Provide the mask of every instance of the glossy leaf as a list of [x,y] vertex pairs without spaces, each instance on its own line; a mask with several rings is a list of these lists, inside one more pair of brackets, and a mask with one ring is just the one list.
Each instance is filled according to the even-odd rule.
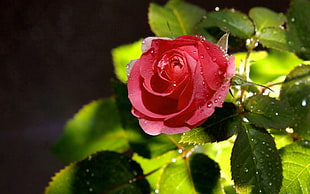
[[113,82],[114,92],[116,96],[118,111],[120,115],[121,119],[121,123],[124,129],[130,145],[131,149],[135,152],[144,157],[149,158],[155,157],[165,153],[170,150],[176,149],[177,147],[173,141],[176,141],[172,138],[178,138],[180,135],[171,135],[169,136],[164,134],[153,136],[147,134],[139,127],[138,119],[131,114],[131,105],[128,98],[127,87],[125,84],[115,81],[117,82]]
[[309,183],[310,177],[310,143],[307,139],[302,141],[298,141],[283,148],[280,151],[283,167],[283,185],[280,192],[282,194],[296,193],[303,194],[309,193],[310,187],[310,181]]
[[294,0],[291,4],[288,14],[288,19],[289,41],[291,41],[292,45],[294,45],[293,49],[301,58],[309,60],[310,58],[310,25],[309,27],[308,22],[310,19],[310,1],[308,0]]
[[254,26],[250,19],[244,14],[240,12],[233,10],[220,10],[222,11],[209,12],[207,15],[206,20],[203,21],[199,26],[199,28],[207,29],[213,27],[217,27],[221,29],[223,31],[232,33],[230,34],[241,38],[247,38],[251,37],[254,33]]
[[151,28],[155,35],[161,37],[169,37],[174,38],[182,35],[195,34],[196,29],[196,25],[200,22],[202,18],[205,14],[205,11],[197,6],[191,4],[181,0],[170,0],[165,6],[161,6],[151,2],[148,14],[149,22]]
[[256,95],[247,99],[245,103],[246,114],[244,115],[249,121],[257,126],[267,128],[280,129],[284,129],[290,126],[293,122],[293,111],[289,104],[264,95]]
[[145,158],[136,154],[133,155],[133,160],[137,161],[139,163],[145,174],[149,174],[146,178],[150,184],[152,194],[153,193],[158,193],[158,184],[160,177],[161,179],[162,168],[163,168],[167,165],[173,162],[180,154],[177,150],[173,150],[159,156],[151,159]]
[[159,179],[158,186],[157,190],[161,193],[216,193],[222,193],[219,183],[220,174],[218,164],[205,155],[203,154],[193,154],[188,158],[175,158],[172,163],[170,163],[166,166],[164,168]]
[[280,100],[287,102],[293,108],[294,112],[294,122],[292,126],[297,134],[302,138],[310,138],[310,121],[309,123],[310,117],[310,65],[302,65],[297,67],[288,74],[282,86],[280,94]]
[[118,79],[124,83],[126,83],[128,78],[126,72],[127,68],[126,68],[128,63],[132,60],[138,59],[142,53],[141,50],[142,41],[138,41],[136,42],[131,44],[119,46],[119,47],[112,49],[112,56],[114,67],[115,74]]
[[287,35],[288,37],[287,31],[279,27],[269,27],[271,28],[266,28],[262,29],[258,36],[258,39],[260,43],[264,46],[268,48],[272,48],[277,49],[283,51],[290,51],[292,50],[291,46],[292,48],[291,41],[290,43],[287,39]]
[[221,141],[225,140],[232,136],[239,129],[241,124],[241,120],[237,113],[237,109],[233,103],[224,103],[222,108],[216,108],[214,114],[207,119],[206,122],[199,127],[191,130],[191,131],[185,133],[181,138],[180,143],[197,144],[202,144],[210,142]]
[[122,151],[128,148],[127,140],[124,132],[121,126],[114,99],[110,98],[111,99],[106,99],[95,101],[85,106],[66,124],[64,132],[60,139],[53,145],[52,150],[56,156],[62,160],[66,164],[79,160],[92,153],[102,150]]
[[281,160],[273,139],[268,133],[265,129],[257,128],[253,126],[246,124],[244,126],[244,130],[241,130],[237,137],[232,151],[231,162],[231,166],[232,175],[237,191],[241,193],[278,193],[281,187],[282,179],[282,171]]
[[115,152],[103,151],[89,156],[86,158],[76,163],[73,163],[62,170],[54,176],[45,191],[46,194],[55,194],[64,193],[68,194],[91,193],[107,193],[105,192],[114,193],[150,193],[150,188],[148,183],[144,178],[143,172],[139,165],[134,161],[133,161],[126,156]]
[[192,154],[189,158],[190,175],[192,179],[195,189],[198,193],[204,193],[208,192],[213,191],[213,193],[222,193],[220,188],[219,186],[220,170],[218,164],[207,156],[203,154]]
[[250,17],[253,21],[255,25],[257,31],[261,31],[263,28],[270,27],[279,27],[279,26],[283,25],[286,20],[286,18],[284,14],[282,13],[277,13],[272,10],[269,9],[264,7],[253,7],[255,8],[250,9],[249,14]]
[[221,175],[222,183],[223,185],[228,187],[233,185],[233,183],[231,175],[231,170],[230,159],[234,141],[235,141],[235,137],[234,136],[230,138],[230,139],[216,143],[210,143],[195,147],[195,150],[198,150],[207,155],[212,159],[218,163],[221,170]]

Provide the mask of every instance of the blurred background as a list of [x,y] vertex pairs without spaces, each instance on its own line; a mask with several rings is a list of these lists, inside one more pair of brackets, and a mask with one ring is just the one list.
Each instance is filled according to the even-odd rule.
[[[111,49],[123,44],[131,43],[143,37],[152,35],[147,22],[147,14],[149,3],[154,1],[162,5],[167,1],[161,0],[148,1],[144,0],[129,1],[119,0],[93,0],[89,1],[79,0],[0,0],[0,129],[0,193],[42,193],[53,175],[64,166],[49,150],[50,146],[61,136],[64,124],[84,105],[95,99],[111,96],[113,92],[109,81],[114,77],[111,55]],[[289,5],[289,0],[197,0],[187,1],[201,6],[207,10],[212,10],[216,7],[225,8],[232,8],[246,12],[252,7],[257,6],[268,7],[276,11],[286,12]]]

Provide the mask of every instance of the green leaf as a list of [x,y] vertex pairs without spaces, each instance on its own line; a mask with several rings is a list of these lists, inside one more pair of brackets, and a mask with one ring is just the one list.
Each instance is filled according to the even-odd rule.
[[223,31],[232,33],[230,34],[241,38],[247,38],[251,37],[254,33],[254,26],[250,19],[244,14],[240,12],[233,10],[220,10],[222,11],[209,12],[207,15],[207,19],[202,22],[199,26],[199,28],[207,29],[213,27],[217,27],[221,29]]
[[287,35],[288,37],[287,31],[279,27],[271,27],[267,28],[263,28],[259,34],[257,36],[260,43],[264,46],[268,48],[272,48],[277,49],[283,51],[292,51],[292,47],[291,42],[290,43],[288,39],[287,41]]
[[283,25],[286,20],[286,18],[284,14],[282,13],[277,13],[267,8],[263,7],[255,7],[251,9],[250,8],[249,15],[250,17],[253,21],[255,25],[257,31],[261,31],[263,28],[270,27],[278,27],[282,25]]
[[189,156],[188,153],[193,148],[189,148],[189,150],[177,151],[171,151],[159,157],[151,159],[145,159],[135,154],[134,159],[138,161],[145,172],[152,172],[152,174],[148,175],[147,178],[151,186],[153,193],[223,193],[220,183],[220,174],[218,164],[211,159],[207,156],[203,154],[199,153],[194,153]]
[[133,160],[134,160],[139,163],[144,172],[149,175],[146,178],[150,184],[152,193],[158,193],[158,184],[159,180],[161,177],[162,170],[160,170],[168,164],[173,162],[173,161],[181,154],[175,150],[166,153],[160,156],[150,159],[145,158],[140,156],[136,154],[133,155]]
[[294,110],[294,124],[290,127],[294,127],[294,132],[300,135],[300,137],[308,139],[310,138],[310,121],[309,123],[310,117],[310,65],[300,65],[291,71],[287,76],[283,84],[281,89],[280,96],[281,101],[287,102]]
[[212,160],[205,155],[201,154],[193,154],[188,158],[175,158],[172,163],[167,164],[162,171],[158,184],[158,189],[159,193],[218,193],[221,191],[219,186],[219,182],[220,174],[218,165]]
[[246,114],[243,115],[251,122],[260,127],[278,129],[284,129],[290,126],[290,125],[293,121],[293,111],[291,107],[286,103],[267,96],[261,95],[256,95],[247,99],[245,103]]
[[251,78],[254,82],[263,84],[274,80],[280,76],[284,76],[288,74],[291,69],[292,69],[299,64],[302,63],[302,60],[298,58],[295,54],[287,52],[283,52],[278,50],[272,49],[270,49],[269,54],[268,56],[259,60],[256,60],[251,64],[250,69],[250,76]]
[[211,191],[218,193],[221,191],[218,187],[219,186],[218,184],[220,176],[220,170],[218,164],[207,156],[203,154],[192,154],[189,158],[190,171],[192,179],[195,189],[198,193],[205,193],[207,192],[212,193]]
[[281,160],[277,149],[273,139],[268,133],[265,129],[257,128],[251,125],[244,125],[244,130],[241,130],[237,137],[232,151],[231,162],[231,166],[232,176],[235,183],[236,189],[241,193],[278,193],[281,187],[282,179],[282,171]]
[[150,26],[155,35],[161,37],[169,37],[173,38],[178,36],[192,34],[196,34],[196,25],[200,22],[202,18],[205,14],[205,10],[202,9],[197,6],[191,4],[181,0],[170,0],[165,6],[161,6],[151,2],[148,15],[149,21]]
[[291,4],[288,14],[288,25],[289,39],[294,46],[293,50],[298,54],[301,58],[309,60],[310,58],[310,25],[308,25],[308,23],[310,19],[310,1],[308,0],[294,0]]
[[108,151],[103,151],[89,156],[86,158],[76,163],[71,164],[54,176],[45,191],[46,194],[55,194],[64,193],[68,194],[91,193],[107,193],[105,192],[114,193],[150,193],[150,188],[148,182],[144,179],[143,172],[139,165],[134,161],[124,155]]
[[187,132],[183,135],[181,137],[180,143],[197,144],[202,144],[210,142],[221,141],[225,140],[232,136],[239,128],[241,124],[241,119],[237,113],[237,109],[233,103],[224,103],[222,108],[216,108],[214,113],[207,120],[204,124],[197,128],[192,129],[192,130]]
[[233,186],[233,180],[232,182],[231,172],[230,157],[232,152],[233,144],[235,140],[235,137],[232,137],[226,141],[222,141],[217,143],[210,143],[194,147],[199,152],[205,153],[209,157],[215,161],[217,161],[221,170],[221,176],[222,182],[224,186]]
[[152,136],[145,133],[139,126],[138,119],[134,117],[131,113],[131,107],[132,107],[128,98],[127,87],[125,84],[118,82],[113,82],[114,92],[116,96],[117,106],[121,118],[121,122],[124,129],[129,142],[129,144],[132,150],[142,156],[148,158],[152,158],[163,154],[170,150],[177,149],[177,147],[174,142],[174,138],[179,138],[180,135],[170,135],[170,136],[163,134],[156,136]]
[[301,140],[303,141],[298,141],[283,148],[280,151],[283,167],[283,185],[280,192],[282,194],[296,193],[303,194],[309,193],[310,187],[310,181],[309,183],[310,177],[310,142],[307,140]]
[[139,58],[142,53],[141,48],[142,41],[141,40],[134,43],[120,46],[116,48],[112,49],[112,57],[114,66],[114,70],[117,78],[124,83],[126,83],[128,78],[126,72],[127,68],[126,68],[128,63],[132,60]]
[[56,155],[59,158],[66,164],[67,164],[85,157],[90,154],[102,150],[122,151],[129,147],[128,146],[124,131],[122,130],[114,99],[110,98],[111,99],[106,99],[95,101],[85,106],[66,124],[64,132],[61,138],[52,146],[52,150]]

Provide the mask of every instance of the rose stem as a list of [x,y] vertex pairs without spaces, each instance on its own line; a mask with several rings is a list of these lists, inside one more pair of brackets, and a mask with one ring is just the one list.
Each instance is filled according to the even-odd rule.
[[178,143],[169,135],[167,135],[165,134],[168,139],[175,145],[176,145],[178,149],[182,149],[183,151],[183,147]]
[[[256,37],[254,35],[254,37],[247,40],[248,41],[249,41],[247,45],[246,44],[247,49],[247,53],[245,59],[243,68],[242,77],[244,77],[246,80],[247,81],[249,80],[250,64],[250,55],[254,48],[257,47],[258,41]],[[240,113],[244,110],[242,108],[244,95],[246,87],[249,87],[247,86],[241,86],[241,91],[239,105],[239,111]]]

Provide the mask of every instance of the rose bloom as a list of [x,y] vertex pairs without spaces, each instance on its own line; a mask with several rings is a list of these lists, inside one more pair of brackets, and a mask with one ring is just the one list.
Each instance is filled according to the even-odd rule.
[[144,40],[142,44],[142,51],[143,53],[139,59],[132,61],[128,64],[128,96],[132,106],[132,114],[136,116],[139,120],[139,124],[145,132],[151,135],[156,135],[161,133],[170,134],[182,133],[200,125],[214,112],[215,107],[221,107],[228,92],[230,85],[231,79],[234,75],[235,69],[234,57],[228,55],[217,45],[204,39],[200,36],[185,35],[172,40],[168,38],[149,37]]

